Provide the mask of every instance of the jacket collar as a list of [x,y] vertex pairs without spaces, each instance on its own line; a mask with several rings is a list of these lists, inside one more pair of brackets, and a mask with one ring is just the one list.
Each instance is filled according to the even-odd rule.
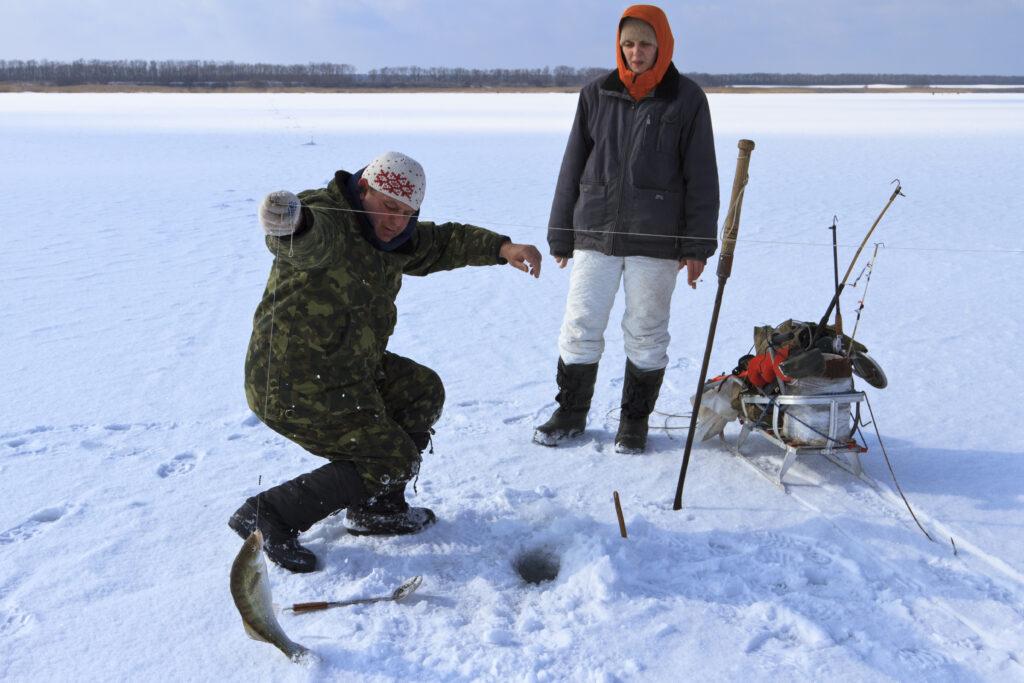
[[[674,64],[670,63],[664,76],[652,92],[646,97],[658,99],[673,99],[678,95],[680,75]],[[630,97],[626,87],[621,80],[617,70],[612,70],[601,84],[600,89],[604,91],[619,94],[625,97]]]

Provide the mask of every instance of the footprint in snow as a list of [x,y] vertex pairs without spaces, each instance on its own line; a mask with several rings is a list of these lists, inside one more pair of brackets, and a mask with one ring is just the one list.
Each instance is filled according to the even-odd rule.
[[744,653],[751,654],[757,652],[770,644],[774,644],[783,648],[791,648],[800,644],[801,640],[797,634],[788,626],[784,626],[779,629],[769,629],[763,630],[749,639],[744,649]]
[[933,651],[914,648],[905,648],[897,651],[897,658],[904,664],[919,669],[931,669],[946,665],[948,663],[945,657],[940,653]]
[[719,557],[724,557],[732,555],[739,554],[741,551],[729,544],[713,540],[709,540],[707,543],[709,551],[712,555]]
[[30,624],[32,620],[32,616],[24,612],[16,606],[0,610],[0,636],[8,637],[12,636]]
[[841,602],[832,599],[814,598],[809,600],[805,598],[799,606],[798,612],[809,619],[820,624],[834,623],[841,624],[850,622],[850,615]]
[[875,579],[870,581],[869,585],[872,591],[877,594],[888,593],[902,595],[919,595],[922,591],[921,585],[897,575],[890,575]]
[[27,541],[43,531],[51,524],[62,518],[67,511],[67,505],[39,510],[22,523],[0,534],[0,545],[5,545]]
[[458,407],[466,408],[479,406],[484,407],[504,404],[505,401],[490,399],[470,399],[461,401],[455,404]]
[[876,493],[863,490],[857,490],[850,493],[850,497],[872,510],[872,512],[880,514],[887,519],[896,520],[903,520],[903,515],[902,511],[893,509],[891,505],[879,497]]
[[931,561],[926,565],[938,581],[940,586],[944,586],[951,590],[963,590],[975,593],[983,596],[987,599],[1004,605],[1018,614],[1024,616],[1024,606],[1014,593],[997,585],[990,579],[981,575],[969,574],[951,566],[946,562]]
[[3,442],[4,446],[12,450],[6,452],[13,456],[18,456],[33,455],[47,452],[50,448],[45,444],[32,439],[20,438],[15,438]]
[[783,549],[766,547],[761,547],[756,554],[756,558],[762,563],[784,567],[792,567],[801,564],[800,559],[794,554]]
[[184,452],[177,455],[171,460],[159,466],[157,473],[161,478],[166,478],[184,475],[190,472],[195,468],[197,460],[196,456],[190,452]]
[[767,531],[761,535],[765,542],[771,546],[795,550],[801,552],[805,552],[811,548],[810,544],[800,539],[784,534],[771,531]]

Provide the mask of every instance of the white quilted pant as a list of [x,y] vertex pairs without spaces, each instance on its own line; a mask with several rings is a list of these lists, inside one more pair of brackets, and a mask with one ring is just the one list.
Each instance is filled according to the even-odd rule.
[[670,339],[668,328],[671,301],[678,271],[678,261],[640,256],[616,257],[589,250],[576,249],[574,254],[565,314],[559,338],[560,358],[567,364],[590,364],[598,362],[604,350],[604,334],[621,280],[626,298],[622,326],[626,356],[639,369],[645,371],[665,368],[668,363],[667,349]]

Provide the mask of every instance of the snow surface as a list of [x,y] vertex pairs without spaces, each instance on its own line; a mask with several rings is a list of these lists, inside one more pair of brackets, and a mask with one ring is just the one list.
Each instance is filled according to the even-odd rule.
[[[671,362],[658,406],[650,454],[629,458],[611,451],[624,356],[618,325],[612,323],[588,431],[576,445],[554,450],[530,444],[531,431],[553,407],[556,342],[569,274],[547,260],[539,282],[507,267],[469,269],[405,280],[393,350],[436,368],[447,385],[447,404],[413,501],[436,509],[440,522],[420,536],[396,539],[349,538],[336,517],[313,528],[303,539],[324,560],[322,572],[299,577],[270,566],[277,603],[384,595],[409,576],[423,574],[424,585],[411,600],[279,618],[288,634],[320,655],[305,667],[246,637],[227,590],[228,568],[241,543],[225,523],[246,496],[317,466],[319,461],[267,429],[246,409],[241,368],[252,318],[272,261],[253,216],[267,191],[320,186],[340,167],[355,169],[383,150],[399,149],[421,160],[430,175],[424,217],[473,222],[543,246],[549,203],[576,98],[560,94],[303,95],[5,94],[0,96],[0,226],[0,308],[3,312],[0,403],[0,676],[4,680],[1024,680],[1024,449],[1017,398],[1020,374],[1024,95],[837,94],[711,96],[724,198],[731,188],[737,138],[755,139],[736,263],[726,291],[711,370],[729,370],[750,345],[753,325],[822,315],[832,278],[829,224],[837,213],[844,265],[900,177],[905,189],[876,232],[881,250],[858,335],[890,376],[890,388],[868,391],[903,488],[938,543],[925,541],[897,499],[875,439],[864,461],[877,489],[822,461],[806,459],[793,468],[786,496],[717,444],[695,448],[682,512],[671,511],[690,396],[696,383],[716,284],[713,260],[696,293],[680,285],[673,304]],[[561,564],[557,580],[525,585],[512,568],[517,555],[545,551]],[[764,465],[779,464],[774,447],[754,436],[747,449]],[[619,539],[611,491],[620,491],[630,536]],[[851,290],[842,303],[848,325],[862,290]]]

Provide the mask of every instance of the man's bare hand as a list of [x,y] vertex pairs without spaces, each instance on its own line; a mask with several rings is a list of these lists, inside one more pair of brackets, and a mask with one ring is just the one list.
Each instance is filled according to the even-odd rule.
[[505,242],[500,249],[499,256],[507,261],[512,266],[524,272],[527,272],[537,278],[540,276],[542,255],[534,245],[526,245],[509,242]]
[[696,259],[680,259],[678,267],[680,271],[685,267],[687,271],[687,280],[690,287],[696,290],[696,283],[703,271],[705,266],[704,262]]
[[568,265],[570,257],[566,256],[553,256],[560,269],[564,269]]

